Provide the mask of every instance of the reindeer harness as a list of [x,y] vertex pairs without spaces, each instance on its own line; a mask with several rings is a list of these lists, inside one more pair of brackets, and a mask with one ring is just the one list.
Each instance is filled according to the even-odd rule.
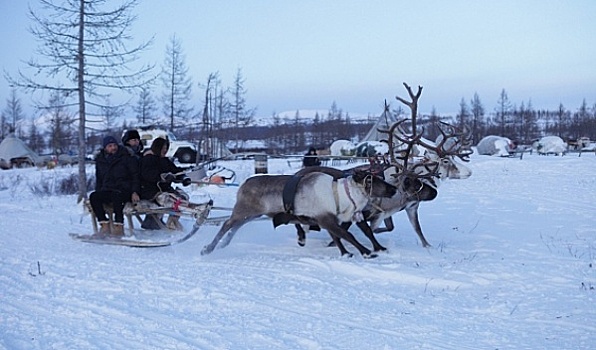
[[[279,213],[274,216],[273,220],[274,228],[280,225],[289,223],[291,220],[296,218],[294,212],[295,206],[294,208],[295,197],[299,183],[303,176],[304,175],[293,175],[286,183],[282,192],[282,198],[285,211],[284,213]],[[336,214],[341,214],[340,202],[338,184],[339,180],[343,180],[343,189],[355,210],[357,206],[350,192],[349,183],[349,179],[345,178],[333,180],[332,184],[333,188],[334,199],[336,207]],[[364,219],[361,212],[355,212],[353,216],[353,220],[358,222]]]

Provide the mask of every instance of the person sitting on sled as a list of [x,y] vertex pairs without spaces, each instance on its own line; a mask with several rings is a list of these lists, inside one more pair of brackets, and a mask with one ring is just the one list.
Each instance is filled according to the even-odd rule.
[[139,132],[135,129],[130,129],[125,132],[122,138],[122,144],[136,160],[140,161],[140,160],[143,155],[144,146],[142,144]]
[[[123,210],[126,202],[132,201],[134,203],[139,202],[140,185],[139,168],[137,162],[123,146],[119,145],[113,136],[106,136],[103,140],[103,148],[96,157],[95,162],[95,170],[96,182],[95,191],[90,194],[90,203],[93,211],[100,225],[99,235],[105,235],[124,236],[123,224],[124,222]],[[114,215],[113,229],[111,231],[108,217],[104,208],[104,204],[112,204]]]
[[[153,200],[163,207],[171,207],[177,210],[181,207],[190,207],[189,198],[187,193],[180,189],[174,189],[171,185],[172,182],[182,183],[184,187],[190,185],[191,181],[184,173],[183,169],[176,166],[166,155],[169,148],[169,142],[163,138],[157,138],[152,143],[150,150],[145,153],[140,162],[141,182],[141,199]],[[141,227],[147,229],[158,229],[161,227],[154,216],[148,215],[143,222]],[[171,215],[168,220],[167,227],[171,229],[182,229],[177,216]]]

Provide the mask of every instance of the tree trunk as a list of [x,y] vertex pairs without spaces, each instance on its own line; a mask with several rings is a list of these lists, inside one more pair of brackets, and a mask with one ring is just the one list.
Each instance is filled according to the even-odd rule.
[[84,8],[85,0],[80,0],[79,19],[78,58],[78,69],[77,76],[78,88],[79,110],[78,146],[78,158],[79,188],[77,202],[81,202],[83,199],[87,199],[87,188],[86,165],[85,161],[86,149],[85,127],[86,121],[84,79],[84,70],[85,66],[84,57],[84,20]]

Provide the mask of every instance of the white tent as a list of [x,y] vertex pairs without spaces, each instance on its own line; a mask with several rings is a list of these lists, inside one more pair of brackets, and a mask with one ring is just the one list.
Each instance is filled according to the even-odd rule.
[[14,133],[10,133],[0,144],[0,158],[6,163],[10,163],[13,159],[24,160],[28,161],[32,164],[36,164],[40,163],[40,158],[38,154],[32,150],[20,139],[15,136]]
[[388,139],[388,134],[380,132],[379,130],[388,130],[397,120],[395,116],[391,113],[389,109],[389,105],[385,101],[384,111],[377,121],[361,141],[361,142],[368,141],[379,141]]

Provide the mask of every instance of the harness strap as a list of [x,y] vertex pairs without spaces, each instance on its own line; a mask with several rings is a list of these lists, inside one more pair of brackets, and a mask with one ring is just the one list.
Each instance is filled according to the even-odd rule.
[[344,185],[344,189],[350,201],[356,210],[357,207],[355,202],[350,193],[348,185],[348,178],[344,178],[343,181]]
[[340,214],[339,195],[337,185],[337,181],[333,181],[332,184],[333,193],[336,206],[336,214],[338,215]]
[[379,212],[384,212],[384,209],[381,207],[382,199],[378,199],[378,205],[376,201],[374,201],[374,200],[369,203],[371,207]]
[[284,208],[287,213],[293,214],[294,209],[294,205],[295,195],[300,181],[302,176],[298,175],[294,175],[285,184],[283,189],[282,196]]

